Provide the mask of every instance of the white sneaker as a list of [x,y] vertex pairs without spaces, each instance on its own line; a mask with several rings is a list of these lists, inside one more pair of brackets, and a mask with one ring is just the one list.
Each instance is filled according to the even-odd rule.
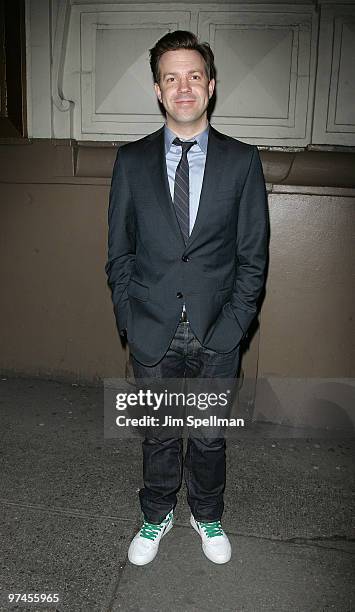
[[231,546],[228,538],[221,526],[221,521],[207,522],[197,522],[191,513],[190,521],[191,525],[199,534],[202,540],[202,548],[204,553],[208,559],[215,563],[220,564],[228,562],[231,557]]
[[150,523],[145,520],[143,526],[133,539],[128,550],[128,558],[130,562],[136,565],[144,565],[152,561],[157,554],[161,538],[169,532],[173,525],[173,510],[171,510],[159,525]]

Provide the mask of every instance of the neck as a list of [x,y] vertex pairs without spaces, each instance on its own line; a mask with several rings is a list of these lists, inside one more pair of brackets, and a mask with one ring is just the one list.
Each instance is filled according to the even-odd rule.
[[187,139],[191,139],[206,129],[208,125],[207,117],[203,117],[199,122],[195,122],[192,124],[186,124],[178,123],[168,117],[166,123],[167,127],[173,131],[179,138]]

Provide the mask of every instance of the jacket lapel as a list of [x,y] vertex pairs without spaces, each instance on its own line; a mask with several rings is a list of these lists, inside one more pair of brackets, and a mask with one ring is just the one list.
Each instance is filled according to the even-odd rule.
[[208,223],[210,217],[209,212],[211,208],[215,203],[215,196],[219,185],[224,162],[224,157],[223,153],[225,144],[223,139],[223,135],[210,126],[206,159],[204,174],[196,220],[186,246],[190,247],[192,243],[196,240],[203,230],[204,223]]
[[146,162],[149,176],[155,192],[157,200],[162,212],[173,230],[174,235],[177,239],[180,247],[185,245],[184,239],[176,215],[173,202],[171,198],[166,166],[164,135],[164,128],[152,135],[152,139],[147,142],[146,149]]

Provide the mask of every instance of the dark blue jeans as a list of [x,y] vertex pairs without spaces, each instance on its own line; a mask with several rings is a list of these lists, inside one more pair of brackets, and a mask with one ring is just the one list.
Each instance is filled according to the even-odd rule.
[[[144,488],[140,490],[139,494],[142,511],[146,520],[152,523],[160,523],[169,511],[176,506],[178,492],[184,475],[187,491],[187,500],[196,521],[215,521],[221,518],[224,507],[223,497],[226,477],[225,437],[194,437],[192,433],[188,437],[184,464],[183,461],[183,437],[163,439],[156,437],[146,437],[142,443],[143,453],[143,472]],[[229,353],[218,353],[202,346],[193,333],[188,322],[179,323],[174,337],[167,352],[156,366],[144,366],[131,355],[131,361],[135,378],[153,378],[157,379],[176,378],[233,378],[237,375],[239,364],[239,346]]]

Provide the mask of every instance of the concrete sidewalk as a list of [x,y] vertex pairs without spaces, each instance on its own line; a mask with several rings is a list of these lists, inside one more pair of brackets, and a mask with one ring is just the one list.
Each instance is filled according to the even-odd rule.
[[[162,540],[158,557],[146,567],[135,567],[127,561],[128,544],[141,523],[137,490],[142,486],[140,440],[105,440],[103,434],[103,388],[85,387],[49,381],[5,378],[1,382],[1,542],[1,610],[80,612],[138,611],[185,612],[325,611],[349,612],[355,609],[354,472],[354,441],[303,437],[281,439],[267,432],[228,441],[227,483],[223,524],[232,542],[233,554],[231,562],[223,566],[214,565],[203,556],[198,535],[190,527],[185,487],[180,492],[174,529]],[[10,606],[5,599],[6,593],[60,593],[60,601],[55,604]]]

